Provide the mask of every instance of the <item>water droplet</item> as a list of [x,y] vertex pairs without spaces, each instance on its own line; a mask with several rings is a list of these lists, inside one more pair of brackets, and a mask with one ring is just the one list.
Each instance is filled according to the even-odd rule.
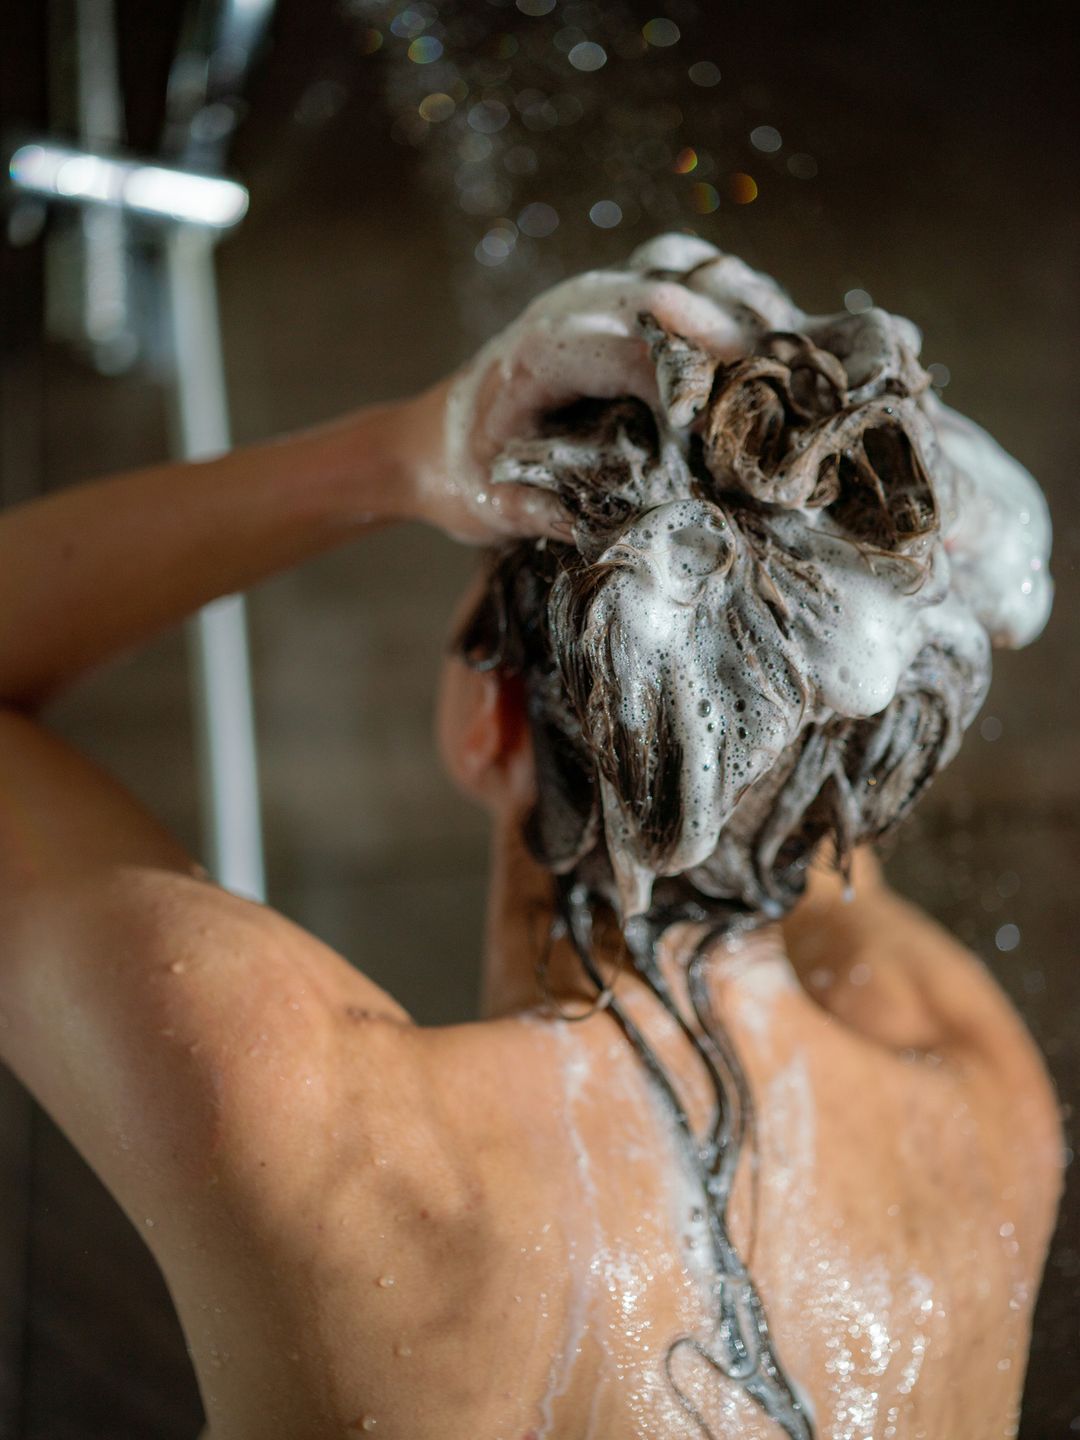
[[602,200],[595,203],[589,211],[589,217],[593,224],[602,229],[608,229],[616,227],[621,221],[623,217],[622,209],[616,202],[609,200]]
[[395,1285],[395,1278],[391,1275],[383,1275],[378,1278],[377,1284],[381,1288],[389,1288]]
[[420,35],[424,30],[429,22],[429,17],[418,7],[404,7],[395,15],[390,24],[390,30],[397,37],[412,39]]
[[782,137],[780,133],[775,127],[767,125],[761,125],[754,128],[750,134],[750,142],[755,148],[764,153],[775,153],[782,148]]
[[490,135],[502,130],[509,121],[510,113],[507,107],[498,100],[486,100],[473,105],[468,112],[468,123],[471,128],[482,135]]
[[665,48],[675,45],[681,37],[680,29],[674,22],[666,18],[655,18],[646,23],[642,28],[642,33],[648,44],[657,48]]
[[453,113],[456,107],[453,98],[444,92],[433,92],[425,97],[420,103],[418,109],[423,119],[433,123],[439,123],[448,119]]
[[538,167],[538,160],[535,150],[528,146],[517,145],[510,148],[503,157],[502,161],[504,168],[514,175],[523,176],[534,174]]
[[1010,923],[1001,926],[996,932],[995,941],[996,947],[1003,952],[1009,952],[1017,948],[1020,942],[1021,934],[1019,927],[1014,924]]
[[700,182],[693,185],[690,192],[690,200],[691,208],[698,214],[703,215],[712,213],[719,207],[720,201],[719,193],[713,185],[704,182]]
[[433,36],[421,36],[411,42],[408,51],[408,58],[414,63],[421,65],[429,64],[440,59],[443,53],[443,46],[441,41]]
[[759,188],[755,179],[750,175],[743,172],[735,172],[729,177],[728,186],[731,198],[735,203],[740,205],[752,203],[757,197],[759,193]]
[[570,64],[576,69],[583,72],[594,72],[602,68],[607,63],[607,54],[601,45],[590,41],[583,41],[574,45],[569,52],[568,57]]
[[688,74],[692,83],[703,88],[710,88],[716,86],[722,77],[719,68],[711,61],[698,61],[689,67]]
[[517,219],[518,229],[525,235],[530,235],[537,240],[542,240],[556,229],[559,223],[558,211],[540,201],[535,201],[530,205],[526,205]]

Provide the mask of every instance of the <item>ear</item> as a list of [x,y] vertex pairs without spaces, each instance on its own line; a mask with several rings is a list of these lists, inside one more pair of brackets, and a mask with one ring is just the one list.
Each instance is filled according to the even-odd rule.
[[447,662],[441,689],[438,722],[440,751],[452,781],[469,796],[491,809],[523,808],[532,803],[534,792],[532,749],[527,723],[524,686],[520,678],[498,670],[476,671],[455,656]]

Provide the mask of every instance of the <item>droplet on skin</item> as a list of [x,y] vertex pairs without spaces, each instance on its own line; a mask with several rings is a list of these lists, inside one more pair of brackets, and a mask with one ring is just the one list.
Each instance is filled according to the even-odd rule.
[[380,1288],[392,1288],[395,1284],[395,1278],[391,1275],[383,1275],[378,1278],[377,1283]]
[[412,1348],[408,1343],[401,1342],[394,1346],[394,1354],[402,1358],[409,1358],[412,1354]]
[[176,960],[169,965],[170,972],[174,974],[181,974],[185,972],[187,967],[185,962],[181,960]]

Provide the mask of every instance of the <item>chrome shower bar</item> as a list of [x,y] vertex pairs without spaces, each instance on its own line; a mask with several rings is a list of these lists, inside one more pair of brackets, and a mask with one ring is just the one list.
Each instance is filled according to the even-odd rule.
[[[163,256],[163,302],[168,314],[175,453],[184,460],[203,460],[225,451],[231,444],[213,246],[247,213],[247,188],[219,174],[240,108],[239,93],[273,12],[273,0],[191,0],[181,43],[170,74],[161,159],[122,154],[123,111],[116,52],[115,10],[110,0],[78,0],[76,11],[80,144],[47,137],[27,137],[10,155],[6,171],[16,192],[79,207],[85,224],[115,216],[115,225],[99,236],[109,276],[126,276],[132,230],[141,221],[157,228]],[[224,887],[257,900],[266,898],[256,744],[244,597],[227,596],[202,609],[188,624],[204,840],[210,872]]]
[[34,140],[19,146],[9,160],[9,179],[18,190],[51,200],[116,208],[151,219],[183,223],[219,231],[229,229],[242,219],[249,203],[246,187],[232,180],[171,167],[66,147],[44,140]]

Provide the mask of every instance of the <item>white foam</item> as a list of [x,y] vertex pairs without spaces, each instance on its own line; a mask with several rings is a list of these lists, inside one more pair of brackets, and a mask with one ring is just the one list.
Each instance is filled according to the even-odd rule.
[[[828,710],[847,717],[871,717],[887,707],[916,656],[930,642],[945,644],[975,667],[985,661],[986,633],[998,644],[1025,644],[1044,626],[1050,607],[1048,511],[1034,479],[984,432],[927,393],[902,402],[906,424],[918,432],[944,513],[942,532],[922,546],[927,578],[917,586],[911,564],[868,559],[820,510],[792,510],[769,518],[786,547],[822,573],[824,599],[780,565],[769,575],[789,615],[789,645],[809,661],[811,692],[800,710],[782,646],[750,656],[731,626],[733,612],[755,627],[750,563],[732,540],[732,525],[719,506],[689,498],[669,500],[636,519],[605,555],[625,565],[600,594],[621,689],[622,721],[644,738],[658,683],[664,690],[682,750],[683,828],[659,873],[644,858],[634,822],[610,784],[601,782],[603,817],[624,920],[648,907],[655,873],[678,874],[707,860],[740,799],[769,770],[807,722]],[[807,318],[770,279],[695,237],[666,234],[635,250],[626,269],[587,272],[539,296],[508,329],[491,341],[455,387],[448,413],[447,445],[452,472],[466,477],[490,461],[506,441],[529,433],[539,413],[578,397],[639,396],[662,414],[655,370],[638,319],[647,310],[664,328],[727,360],[746,352],[765,331],[850,326],[850,317]],[[912,322],[875,311],[875,324],[855,333],[846,363],[851,384],[871,394],[885,362],[914,366],[921,338]],[[668,424],[662,435],[666,468],[689,496],[684,461],[691,430]]]

